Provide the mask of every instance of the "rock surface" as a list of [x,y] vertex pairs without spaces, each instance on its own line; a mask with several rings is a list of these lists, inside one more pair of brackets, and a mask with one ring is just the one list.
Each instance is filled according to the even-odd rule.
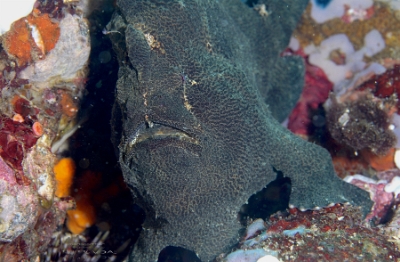
[[[13,23],[8,31],[1,35],[0,40],[0,201],[0,261],[38,261],[48,246],[54,233],[61,230],[67,211],[74,207],[74,201],[68,196],[58,197],[54,195],[57,185],[53,169],[58,154],[67,146],[66,142],[78,120],[77,116],[79,105],[84,93],[88,69],[87,65],[90,51],[90,40],[88,20],[82,16],[81,8],[70,1],[54,0],[56,1],[37,1],[31,13]],[[21,8],[27,3],[20,2]]]
[[302,60],[291,57],[280,57],[298,20],[308,1],[267,1],[266,6],[271,14],[264,16],[237,0],[141,1],[119,0],[117,4],[119,8],[107,28],[120,62],[120,69],[113,120],[114,142],[119,149],[120,163],[125,177],[137,201],[146,210],[146,218],[141,235],[130,256],[131,261],[141,262],[156,261],[159,253],[166,246],[182,247],[195,251],[202,261],[208,261],[237,242],[240,225],[237,219],[237,212],[250,196],[275,179],[274,167],[292,180],[292,188],[290,203],[299,207],[309,208],[327,205],[332,202],[348,202],[363,208],[364,214],[372,207],[367,193],[340,180],[335,175],[329,155],[324,149],[298,138],[282,127],[277,120],[285,118],[301,92],[303,72]]
[[400,255],[400,252],[393,239],[389,239],[383,233],[383,229],[376,227],[371,227],[369,223],[362,220],[362,216],[359,208],[341,204],[335,204],[335,205],[316,210],[301,211],[295,208],[289,209],[287,213],[277,213],[273,215],[266,221],[265,228],[257,232],[255,236],[248,236],[240,242],[236,251],[224,257],[217,259],[217,261],[229,262],[246,261],[255,262],[257,259],[247,259],[250,254],[260,257],[267,254],[271,254],[280,259],[277,261],[397,261]]

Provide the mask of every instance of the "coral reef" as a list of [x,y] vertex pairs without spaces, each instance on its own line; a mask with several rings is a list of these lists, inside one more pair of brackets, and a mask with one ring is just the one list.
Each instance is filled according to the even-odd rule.
[[219,253],[228,249],[231,244],[235,243],[240,226],[236,214],[251,195],[260,190],[276,177],[273,167],[291,179],[292,187],[290,204],[305,208],[327,205],[332,202],[349,202],[362,208],[364,213],[369,212],[370,202],[366,193],[336,178],[330,158],[326,151],[293,135],[282,127],[274,118],[281,119],[293,104],[282,100],[299,94],[302,83],[303,68],[300,58],[279,56],[289,42],[290,34],[308,1],[270,1],[266,4],[271,12],[267,17],[237,1],[129,1],[117,1],[118,8],[106,31],[113,41],[120,64],[116,101],[113,114],[114,142],[119,150],[122,170],[137,202],[146,210],[146,218],[141,235],[131,254],[131,261],[156,261],[159,253],[166,246],[184,247],[196,252],[203,261],[211,260]]
[[[384,50],[375,58],[385,58],[400,59],[400,54],[399,49],[400,45],[399,41],[400,31],[396,24],[399,22],[398,9],[394,9],[381,1],[373,1],[369,0],[365,2],[366,6],[362,7],[360,6],[359,10],[365,10],[363,18],[351,22],[339,16],[331,19],[322,23],[318,23],[313,17],[311,13],[312,5],[309,6],[303,15],[293,35],[299,40],[301,46],[305,47],[311,44],[318,46],[326,39],[334,35],[343,34],[347,36],[357,51],[365,45],[364,39],[365,35],[372,30],[377,30],[384,39],[386,46]],[[343,1],[332,0],[330,5],[335,5],[340,4],[343,8],[346,3]],[[356,10],[351,8],[347,10],[350,12]]]
[[1,172],[1,213],[0,217],[1,221],[1,229],[0,240],[2,241],[11,242],[28,228],[28,225],[32,224],[37,215],[38,199],[34,197],[34,193],[32,187],[25,191],[23,185],[18,185],[14,171],[0,158]]
[[[57,202],[52,205],[50,209],[46,210],[41,209],[39,213],[34,215],[38,216],[34,220],[39,222],[32,227],[28,227],[26,230],[10,243],[1,243],[0,248],[0,257],[1,261],[23,261],[27,258],[33,258],[37,260],[39,259],[39,255],[46,250],[51,240],[53,233],[57,230],[59,226],[63,224],[66,210],[67,209],[71,208],[70,203]],[[25,188],[23,192],[27,192]]]
[[[391,90],[395,89],[396,62],[399,58],[399,45],[393,41],[399,33],[398,29],[392,26],[398,18],[398,8],[393,8],[382,1],[353,1],[347,2],[332,0],[322,4],[317,1],[312,1],[300,21],[291,39],[289,52],[300,54],[305,60],[307,64],[318,67],[314,71],[322,70],[316,79],[313,72],[306,71],[306,81],[302,97],[289,118],[288,125],[289,129],[295,133],[307,138],[315,128],[312,124],[312,118],[317,117],[315,108],[319,107],[327,100],[317,94],[333,91],[337,97],[341,96],[349,90],[354,89],[364,90],[367,88],[372,89],[374,94],[380,98],[385,98],[397,92]],[[316,81],[307,81],[309,77],[314,77]],[[324,15],[328,10],[333,11],[328,15]],[[390,87],[391,82],[394,86]],[[324,21],[319,20],[321,17]],[[364,85],[359,88],[360,84]],[[382,91],[374,91],[378,89]]]
[[74,5],[66,5],[60,0],[55,1],[38,1],[30,14],[14,22],[8,31],[0,36],[0,87],[1,91],[0,104],[0,167],[1,172],[0,179],[1,189],[0,206],[1,222],[0,261],[10,261],[37,260],[49,243],[54,232],[60,229],[64,222],[68,209],[74,208],[74,202],[69,195],[68,188],[73,181],[70,176],[67,185],[57,187],[57,182],[60,183],[60,170],[55,170],[59,177],[54,174],[53,169],[57,159],[56,152],[51,151],[53,144],[62,139],[64,133],[76,126],[76,116],[80,100],[83,94],[85,78],[87,73],[86,65],[90,50],[87,21],[79,14],[79,9]]
[[400,190],[400,170],[396,168],[378,172],[376,174],[376,178],[374,179],[361,175],[348,176],[344,180],[363,189],[368,191],[372,200],[374,201],[374,205],[370,214],[366,217],[367,221],[371,221],[378,225],[384,235],[386,235],[387,239],[397,245],[398,251],[400,248],[400,243],[399,239],[400,235],[400,229],[399,210],[400,198],[399,194]]
[[[296,54],[303,57],[307,67],[316,67],[313,73],[307,69],[305,86],[300,100],[289,117],[287,125],[290,130],[304,138],[319,143],[329,150],[332,155],[336,173],[347,182],[369,192],[374,205],[366,219],[384,229],[383,234],[399,247],[399,214],[398,210],[399,198],[400,134],[399,100],[400,66],[398,27],[393,25],[398,23],[400,7],[396,1],[346,1],[334,0],[321,2],[313,0],[302,17],[292,37],[289,48],[284,54]],[[320,126],[313,120],[319,118],[325,120]],[[324,92],[331,92],[329,98],[320,96]],[[312,77],[317,81],[306,81]],[[317,79],[314,72],[319,72]],[[327,14],[328,9],[333,12]]]
[[[359,209],[348,205],[343,205],[338,204],[319,210],[301,211],[295,208],[290,209],[288,214],[276,214],[270,217],[266,222],[266,229],[252,236],[248,239],[240,243],[240,249],[234,252],[238,254],[238,251],[250,252],[258,250],[264,253],[271,253],[278,257],[281,261],[339,261],[343,260],[354,261],[378,260],[387,261],[396,261],[400,256],[399,250],[395,244],[387,239],[382,230],[375,228],[371,228],[362,221],[362,216]],[[228,261],[232,253],[221,257],[216,261]],[[243,261],[256,262],[257,258],[246,260],[231,260],[234,261]],[[244,259],[244,254],[239,258]]]
[[[395,94],[398,98],[400,94],[400,65],[395,65],[382,74],[376,75],[373,76],[360,85],[357,89],[360,90],[371,90],[374,95],[380,98],[389,98]],[[396,107],[399,109],[399,100]]]
[[[343,178],[349,175],[362,174],[368,177],[374,177],[376,172],[389,170],[395,167],[395,157],[400,145],[400,118],[397,112],[399,107],[398,93],[399,77],[399,58],[398,29],[392,25],[398,20],[399,6],[392,1],[348,1],[333,0],[329,1],[312,1],[300,21],[292,36],[288,49],[284,53],[299,55],[305,59],[306,67],[314,70],[306,70],[305,84],[301,98],[289,117],[287,123],[289,130],[302,137],[322,145],[331,152],[337,173]],[[332,92],[328,100],[328,92]]]
[[353,176],[349,176],[344,179],[345,181],[361,188],[369,192],[370,194],[370,198],[374,201],[374,205],[372,209],[370,214],[365,218],[368,220],[374,219],[379,223],[384,220],[384,219],[391,207],[394,202],[394,196],[391,192],[387,192],[385,189],[388,183],[387,181],[376,181],[373,179],[365,177],[361,175],[355,175]]
[[55,85],[58,82],[76,80],[84,76],[85,71],[82,71],[87,62],[90,51],[90,42],[88,38],[89,29],[85,19],[78,19],[78,15],[65,14],[65,17],[60,22],[60,36],[56,46],[49,53],[45,59],[37,61],[20,72],[20,78],[25,79],[29,79],[29,81],[39,86],[41,82],[46,82],[51,80]]
[[389,114],[390,109],[394,107],[397,101],[392,99],[380,101],[371,94],[362,92],[351,94],[352,98],[346,99],[346,102],[341,103],[337,101],[335,97],[331,95],[331,103],[327,113],[327,122],[329,131],[333,138],[339,142],[352,148],[355,150],[359,150],[367,148],[372,152],[379,155],[386,154],[390,148],[394,146],[396,142],[396,138],[394,134],[389,128],[390,123]]

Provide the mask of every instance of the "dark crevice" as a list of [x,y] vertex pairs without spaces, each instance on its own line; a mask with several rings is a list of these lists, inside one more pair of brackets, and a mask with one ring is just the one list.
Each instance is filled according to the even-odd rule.
[[270,215],[271,215],[279,211],[283,211],[288,208],[291,190],[291,181],[289,177],[284,177],[282,171],[277,171],[274,167],[274,170],[277,174],[277,178],[271,182],[265,187],[260,191],[250,197],[247,204],[243,205],[239,213],[239,219],[242,225],[246,226],[249,219],[258,219],[256,218],[268,219]]
[[242,2],[243,2],[248,6],[252,8],[253,7],[258,4],[258,1],[260,0],[242,0]]
[[[128,256],[131,247],[136,241],[141,231],[141,226],[145,217],[144,211],[135,202],[130,191],[124,184],[115,149],[111,141],[114,131],[111,127],[110,122],[115,97],[116,83],[118,76],[118,61],[109,39],[109,35],[103,34],[103,30],[110,19],[113,12],[112,1],[106,0],[102,6],[95,9],[90,16],[91,50],[89,67],[90,71],[87,82],[86,93],[81,104],[80,118],[86,120],[78,131],[71,139],[69,152],[77,164],[75,183],[75,191],[79,191],[84,174],[89,171],[98,174],[99,180],[91,183],[99,183],[99,188],[91,192],[95,200],[103,198],[107,200],[96,204],[96,223],[84,233],[90,243],[100,232],[110,231],[102,246],[103,251],[118,253],[115,261],[121,261]],[[119,193],[114,197],[103,196],[100,192],[111,185],[119,185]],[[101,256],[100,261],[107,261],[112,253]]]
[[158,262],[201,262],[201,261],[196,255],[194,252],[180,247],[168,246],[161,251],[158,258]]

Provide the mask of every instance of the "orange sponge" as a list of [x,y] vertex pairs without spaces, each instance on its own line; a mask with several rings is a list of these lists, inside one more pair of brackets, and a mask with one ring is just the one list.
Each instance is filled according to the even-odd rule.
[[5,34],[4,41],[4,47],[8,52],[16,57],[19,65],[22,66],[32,61],[31,55],[31,51],[33,43],[33,39],[28,28],[24,19],[21,19],[13,23],[11,30]]
[[48,14],[40,14],[36,8],[33,12],[37,14],[28,15],[27,20],[31,31],[37,30],[39,35],[31,34],[36,36],[35,43],[41,51],[43,55],[47,53],[54,48],[58,40],[60,35],[60,31],[59,24],[52,19]]
[[60,198],[62,197],[66,197],[70,195],[70,189],[72,185],[75,172],[76,168],[74,160],[71,158],[62,158],[53,168],[55,175],[57,185],[55,195]]
[[83,232],[86,228],[94,224],[96,220],[96,212],[95,207],[92,200],[93,194],[100,185],[101,179],[101,173],[95,172],[89,170],[85,170],[81,177],[78,181],[77,186],[74,191],[73,196],[76,202],[76,209],[67,211],[68,218],[67,221],[67,226],[70,231],[74,234],[79,234]]
[[338,176],[343,179],[344,178],[349,175],[353,175],[363,173],[363,171],[368,169],[368,166],[364,159],[357,157],[359,158],[353,158],[346,156],[333,156],[332,159],[334,167],[335,170]]
[[96,221],[96,207],[98,207],[111,198],[115,197],[120,193],[127,189],[121,175],[108,185],[102,182],[102,173],[89,170],[85,170],[76,184],[77,187],[74,189],[73,196],[76,202],[76,209],[67,211],[68,218],[66,224],[69,230],[74,234],[80,234],[87,228],[93,225]]
[[60,102],[62,111],[65,115],[69,117],[73,117],[77,114],[78,110],[78,107],[72,96],[68,94],[63,92],[61,95],[61,100]]
[[41,58],[54,48],[60,36],[60,31],[59,24],[47,14],[42,14],[36,9],[29,16],[22,18],[13,23],[10,30],[5,35],[3,42],[6,51],[10,54],[16,57],[19,66],[23,66],[30,63],[34,60]]
[[70,231],[74,234],[79,234],[83,232],[87,227],[89,227],[94,224],[94,223],[96,219],[95,209],[94,207],[89,200],[84,196],[80,196],[83,198],[77,199],[76,200],[76,209],[67,211],[68,218],[67,222],[67,226]]
[[377,171],[384,171],[395,168],[396,167],[394,161],[395,148],[391,148],[385,155],[380,156],[376,155],[369,151],[362,151],[362,155],[366,158],[369,163],[371,167]]

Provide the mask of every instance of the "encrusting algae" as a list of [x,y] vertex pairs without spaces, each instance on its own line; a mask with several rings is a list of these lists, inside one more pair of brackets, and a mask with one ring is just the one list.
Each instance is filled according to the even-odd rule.
[[40,11],[35,9],[29,16],[20,19],[13,23],[11,30],[6,33],[3,42],[4,46],[8,53],[16,57],[19,66],[23,66],[39,59],[41,59],[51,50],[55,47],[60,35],[60,29],[57,22],[55,22],[50,18],[48,14],[41,14]]

